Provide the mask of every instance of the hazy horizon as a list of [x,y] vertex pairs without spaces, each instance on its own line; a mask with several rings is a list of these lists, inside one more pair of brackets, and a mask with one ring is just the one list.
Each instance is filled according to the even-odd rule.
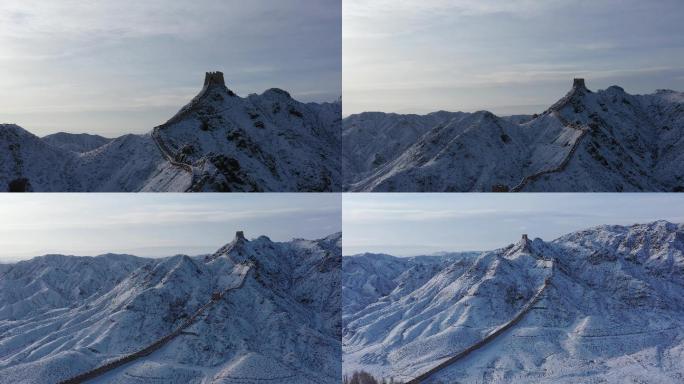
[[549,241],[571,232],[601,225],[628,225],[663,220],[684,224],[684,195],[655,193],[540,193],[513,194],[471,193],[370,193],[366,194],[344,194],[342,198],[343,208],[343,255],[351,255],[367,252],[388,254],[401,257],[423,255],[442,252],[486,251],[504,247],[519,240],[523,233]]
[[337,100],[341,94],[341,5],[339,0],[257,0],[248,2],[211,0],[200,3],[190,3],[180,0],[155,0],[142,3],[129,0],[114,2],[81,2],[73,0],[58,0],[47,3],[34,0],[5,0],[0,7],[0,99],[0,123],[15,123],[39,136],[57,132],[86,133],[114,137],[129,133],[145,133],[167,120],[201,90],[205,71],[223,71],[228,87],[242,97],[276,87],[285,89],[295,98],[304,102],[324,102]]
[[341,195],[331,193],[277,193],[265,194],[243,193],[209,194],[132,194],[88,193],[82,194],[7,194],[0,202],[3,219],[0,223],[0,263],[10,263],[47,254],[59,254],[85,256],[95,256],[108,253],[120,253],[146,257],[161,257],[183,254],[195,255],[213,252],[233,239],[236,231],[242,230],[248,239],[266,235],[274,241],[288,241],[294,238],[317,239],[341,231]]
[[344,116],[367,111],[423,114],[440,110],[470,112],[485,109],[500,115],[540,113],[570,90],[573,77],[585,78],[590,89],[596,90],[618,85],[633,94],[653,93],[658,89],[684,90],[684,37],[681,33],[681,16],[684,12],[684,3],[676,0],[653,2],[606,0],[595,1],[471,0],[378,0],[371,2],[360,0],[346,0],[343,5],[343,60]]

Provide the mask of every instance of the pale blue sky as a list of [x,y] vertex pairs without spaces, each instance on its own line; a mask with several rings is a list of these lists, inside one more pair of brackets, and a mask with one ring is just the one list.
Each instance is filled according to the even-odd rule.
[[344,0],[343,19],[344,114],[372,111],[423,113],[442,109],[469,111],[487,109],[500,114],[541,112],[569,91],[574,76],[586,77],[589,89],[604,89],[613,84],[622,85],[629,93],[650,93],[661,87],[684,91],[684,29],[682,25],[684,0],[422,0]]
[[293,238],[317,239],[341,230],[341,194],[285,193],[256,194],[35,194],[21,195],[5,194],[0,201],[0,262],[9,262],[50,253],[82,255],[96,255],[104,253],[128,253],[140,256],[168,256],[180,253],[193,255],[212,252],[232,240],[236,231],[244,229],[247,239],[265,235],[276,241],[287,241]]
[[98,133],[109,137],[134,132],[146,132],[167,120],[199,91],[206,71],[219,70],[224,72],[228,87],[242,96],[275,87],[285,89],[300,101],[334,101],[341,95],[341,0],[145,0],[94,0],[1,0],[0,8],[0,122],[16,123],[40,136],[58,131]]
[[371,194],[343,194],[343,254],[348,255],[365,252],[387,253],[399,256],[410,256],[445,251],[479,251],[499,248],[518,241],[523,233],[549,241],[569,232],[604,224],[628,225],[649,222],[661,219],[679,223],[684,222],[684,194],[642,193],[597,194],[593,193],[493,194],[451,193],[447,194],[415,193],[388,194],[375,193]]

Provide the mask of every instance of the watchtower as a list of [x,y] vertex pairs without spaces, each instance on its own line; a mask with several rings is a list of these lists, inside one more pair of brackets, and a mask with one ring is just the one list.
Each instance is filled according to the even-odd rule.
[[580,88],[584,89],[586,88],[585,81],[583,78],[574,78],[573,83],[573,88]]
[[204,85],[205,87],[211,85],[218,85],[225,86],[224,76],[222,72],[218,71],[214,71],[216,72],[206,72],[205,76]]

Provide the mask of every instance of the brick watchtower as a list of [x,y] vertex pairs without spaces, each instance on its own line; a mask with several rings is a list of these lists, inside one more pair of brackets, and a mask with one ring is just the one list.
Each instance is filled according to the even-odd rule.
[[585,80],[582,78],[574,78],[573,83],[573,88],[586,89]]
[[218,85],[225,86],[224,76],[222,72],[218,71],[214,71],[216,72],[207,72],[205,75],[204,86],[206,87],[210,85]]

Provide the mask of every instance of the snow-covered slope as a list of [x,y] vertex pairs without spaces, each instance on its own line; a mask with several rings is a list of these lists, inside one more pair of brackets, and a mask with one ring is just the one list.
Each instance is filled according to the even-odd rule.
[[295,100],[285,91],[274,89],[242,99],[224,86],[222,73],[207,73],[203,90],[166,123],[143,135],[125,135],[112,140],[90,135],[54,134],[41,139],[16,125],[0,125],[0,189],[16,191],[296,191],[341,191],[341,103],[304,104]]
[[146,263],[145,259],[127,255],[107,254],[95,258],[58,255],[47,255],[9,265],[4,265],[4,270],[0,268],[0,318],[9,320],[23,318],[65,307],[103,293],[111,289],[133,271]]
[[55,146],[16,125],[0,125],[0,147],[6,148],[0,152],[0,185],[6,191],[66,192],[77,191],[184,191],[189,188],[192,181],[191,173],[174,166],[166,161],[149,135],[127,135],[114,139],[91,151],[79,153]]
[[387,114],[379,112],[367,112],[349,116],[343,120],[344,129],[342,139],[343,146],[342,153],[342,164],[346,179],[354,175],[368,172],[381,165],[392,161],[429,130],[434,127],[462,115],[462,113],[437,112],[422,116],[418,115],[409,115]]
[[298,239],[285,243],[272,242],[264,236],[248,241],[239,232],[233,241],[210,256],[199,257],[177,256],[161,259],[149,259],[112,255],[90,258],[47,256],[15,264],[3,269],[0,303],[0,383],[55,383],[92,372],[97,368],[153,346],[150,353],[92,377],[92,383],[250,383],[273,382],[304,383],[337,383],[341,376],[341,289],[340,272],[341,262],[340,233],[315,241]]
[[83,134],[74,134],[62,132],[57,133],[45,136],[42,139],[51,145],[74,152],[87,152],[102,146],[111,141],[111,139],[96,135],[81,133]]
[[576,79],[570,92],[542,114],[533,116],[499,117],[485,111],[470,113],[436,113],[444,119],[436,120],[433,115],[421,116],[374,113],[349,116],[343,121],[344,175],[345,189],[355,191],[673,191],[684,189],[684,120],[684,94],[672,91],[661,91],[648,95],[630,95],[616,86],[595,93],[588,90],[581,79]]
[[[411,289],[391,288],[365,306],[349,306],[348,297],[368,296],[368,288],[344,281],[343,368],[345,372],[362,369],[378,376],[408,381],[428,372],[422,382],[497,383],[596,383],[651,382],[678,383],[684,379],[684,273],[684,225],[660,221],[631,227],[603,226],[569,234],[551,242],[523,240],[505,248],[469,257],[445,260],[442,267],[427,275],[405,274],[400,281]],[[370,276],[397,276],[397,266],[406,262],[387,256],[375,258]],[[355,268],[355,281],[362,280],[365,269]],[[350,262],[344,257],[345,276]]]
[[425,256],[398,258],[388,255],[367,253],[343,258],[342,264],[343,268],[343,282],[342,286],[343,308],[343,314],[348,316],[364,308],[369,304],[393,292],[410,292],[430,278],[447,264],[457,259],[473,257],[478,253],[456,253],[439,256]]

